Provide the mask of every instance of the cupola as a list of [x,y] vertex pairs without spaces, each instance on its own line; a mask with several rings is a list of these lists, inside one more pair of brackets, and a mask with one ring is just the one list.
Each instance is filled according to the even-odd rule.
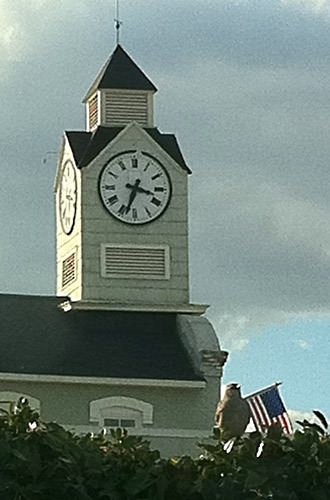
[[88,91],[84,101],[86,108],[86,125],[87,131],[94,131],[99,125],[108,127],[125,126],[130,122],[135,121],[144,127],[154,127],[153,112],[153,94],[158,90],[119,44],[101,70],[95,81]]

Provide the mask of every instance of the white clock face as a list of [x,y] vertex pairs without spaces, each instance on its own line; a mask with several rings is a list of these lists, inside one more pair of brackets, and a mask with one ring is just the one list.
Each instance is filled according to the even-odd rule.
[[63,231],[69,235],[72,231],[74,226],[76,213],[77,195],[77,184],[75,168],[70,160],[65,162],[65,163],[62,169],[60,185],[59,202],[60,219]]
[[171,195],[171,186],[169,177],[165,169],[157,159],[145,152],[128,151],[115,156],[106,164],[101,173],[99,181],[99,189],[101,198],[106,209],[116,218],[124,222],[131,224],[142,224],[153,221],[163,213],[169,203]]

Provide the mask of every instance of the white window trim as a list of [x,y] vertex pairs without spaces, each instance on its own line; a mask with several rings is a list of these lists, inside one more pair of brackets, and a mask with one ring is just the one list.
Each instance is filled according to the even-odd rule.
[[90,116],[89,103],[90,99],[86,101],[85,106],[85,111],[86,127],[86,131],[89,132],[90,132]]
[[102,104],[101,93],[99,89],[97,92],[97,101],[98,111],[97,122],[96,127],[93,128],[93,130],[97,128],[98,126],[103,124],[102,115]]
[[153,405],[144,401],[133,398],[120,396],[115,396],[113,397],[108,397],[94,400],[89,403],[90,417],[90,421],[99,423],[99,425],[103,425],[103,420],[101,417],[101,410],[107,409],[113,407],[122,407],[128,409],[132,409],[140,412],[142,417],[142,424],[153,424]]
[[[94,131],[101,123],[101,97],[100,92],[99,90],[92,94],[92,96],[86,102],[86,129],[89,133],[90,132]],[[90,104],[91,100],[95,97],[96,97],[97,103],[97,119],[96,123],[92,128],[90,125]]]

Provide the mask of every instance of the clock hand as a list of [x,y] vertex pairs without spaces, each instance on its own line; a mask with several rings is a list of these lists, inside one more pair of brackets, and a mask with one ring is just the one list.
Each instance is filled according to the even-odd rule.
[[[152,191],[148,190],[145,189],[139,186],[137,188],[137,192],[140,192],[146,194],[151,195],[155,194]],[[134,186],[128,183],[126,185],[127,188],[133,189],[134,187]]]
[[138,189],[139,185],[141,181],[140,179],[136,179],[136,180],[134,185],[128,184],[126,184],[126,187],[130,188],[132,190],[130,194],[128,204],[125,211],[126,215],[128,213],[133,202],[136,196]]
[[154,193],[152,191],[144,189],[145,188],[139,187],[138,188],[138,192],[139,192],[149,195],[153,195]]

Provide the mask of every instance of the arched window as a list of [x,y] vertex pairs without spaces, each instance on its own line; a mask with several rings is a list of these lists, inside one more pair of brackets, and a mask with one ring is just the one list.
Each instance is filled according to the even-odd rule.
[[32,409],[36,410],[40,413],[40,401],[37,399],[32,397],[32,396],[25,394],[20,393],[22,392],[4,391],[0,391],[0,409],[2,410],[9,411],[10,404],[13,403],[17,403],[20,398],[23,397],[27,399]]
[[153,424],[153,406],[149,403],[134,398],[119,396],[114,396],[95,400],[90,402],[90,422],[97,422],[100,426],[105,427],[141,428],[145,424]]

